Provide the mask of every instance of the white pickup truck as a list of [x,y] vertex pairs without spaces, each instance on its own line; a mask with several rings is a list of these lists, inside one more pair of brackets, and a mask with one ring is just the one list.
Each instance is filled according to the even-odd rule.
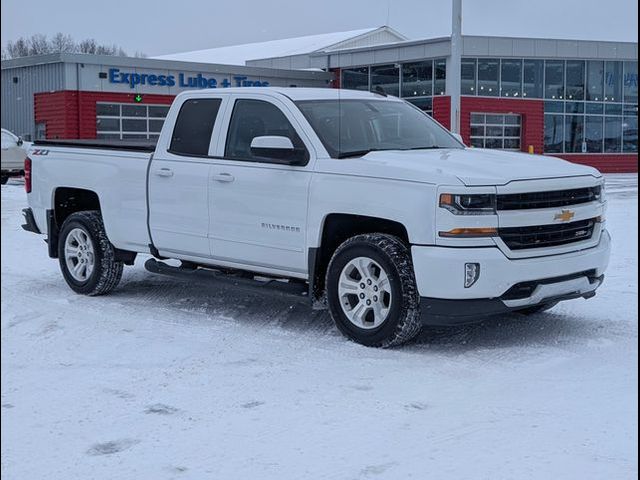
[[[119,284],[124,265],[132,265],[138,252],[153,255],[144,265],[152,272],[198,277],[232,278],[235,285],[248,281],[307,296],[314,306],[328,308],[339,330],[351,339],[364,345],[386,347],[400,344],[416,336],[422,325],[478,322],[489,315],[516,312],[528,314],[548,309],[561,300],[592,297],[602,282],[610,251],[610,237],[605,227],[604,179],[597,170],[549,157],[510,152],[467,148],[433,119],[405,101],[384,94],[331,89],[233,88],[179,94],[171,107],[155,149],[56,141],[35,142],[26,161],[25,180],[30,208],[25,209],[25,230],[46,234],[50,257],[58,258],[65,281],[76,292],[89,295],[106,294]],[[181,266],[169,266],[164,259],[179,259]]]

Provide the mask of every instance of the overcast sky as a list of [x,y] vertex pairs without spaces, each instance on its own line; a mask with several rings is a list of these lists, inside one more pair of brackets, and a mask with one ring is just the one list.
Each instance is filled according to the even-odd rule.
[[[132,1],[110,0],[91,1],[83,0],[2,0],[1,5],[1,38],[3,47],[10,40],[36,33],[51,35],[59,31],[70,34],[77,40],[92,37],[102,43],[116,43],[130,53],[140,51],[150,56],[227,45],[371,27],[387,24],[413,39],[441,36],[450,34],[450,0],[261,0],[194,0],[165,2],[154,0],[138,0]],[[638,41],[638,5],[636,0],[463,0],[463,33],[484,35]]]

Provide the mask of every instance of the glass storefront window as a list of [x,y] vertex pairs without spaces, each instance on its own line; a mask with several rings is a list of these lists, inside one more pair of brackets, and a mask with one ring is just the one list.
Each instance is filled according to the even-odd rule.
[[522,60],[507,60],[505,59],[501,61],[501,86],[500,88],[501,96],[508,97],[517,97],[521,96],[522,64]]
[[562,115],[544,114],[544,151],[548,153],[560,153],[563,151],[564,133],[564,116]]
[[565,152],[570,153],[582,153],[582,146],[584,135],[584,116],[580,115],[566,115],[565,118],[565,143],[564,141]]
[[434,86],[434,95],[445,95],[446,87],[446,59],[439,59],[434,62],[435,77]]
[[564,99],[564,61],[549,60],[545,62],[545,98],[552,99]]
[[544,104],[544,112],[547,113],[564,113],[564,102],[558,101],[545,101]]
[[622,117],[604,117],[604,151],[608,153],[616,153],[621,151],[622,129]]
[[623,79],[624,93],[624,103],[638,104],[638,62],[624,62],[624,75]]
[[615,61],[605,62],[605,101],[616,102],[622,102],[622,63]]
[[476,95],[476,59],[462,59],[461,68],[461,95]]
[[543,98],[543,84],[544,60],[524,60],[523,69],[523,92],[521,96],[531,98]]
[[478,95],[485,96],[498,96],[499,90],[499,59],[478,59]]
[[430,115],[432,115],[433,109],[432,102],[432,98],[408,98],[407,101],[408,101]]
[[590,103],[586,103],[586,113],[589,114],[603,114],[604,112],[604,104],[600,103],[592,103],[588,102]]
[[584,102],[565,102],[565,113],[584,113]]
[[399,96],[399,87],[400,83],[399,78],[399,68],[392,64],[390,65],[380,65],[371,67],[371,90],[375,91],[376,87],[381,87],[387,95]]
[[357,68],[342,69],[342,77],[341,88],[345,89],[364,90],[369,91],[369,67],[361,67]]
[[604,94],[604,61],[587,61],[587,79],[586,100],[595,101],[602,101]]
[[431,96],[433,93],[433,63],[430,59],[429,61],[402,64],[402,91],[401,93],[403,97],[426,96]]
[[603,151],[603,116],[585,116],[585,125],[584,134],[586,145],[586,149],[588,153],[597,153]]
[[623,152],[636,153],[638,150],[638,121],[637,116],[625,116],[622,123],[623,131]]
[[565,97],[570,100],[584,100],[585,74],[585,62],[578,60],[568,60],[566,63],[566,84]]

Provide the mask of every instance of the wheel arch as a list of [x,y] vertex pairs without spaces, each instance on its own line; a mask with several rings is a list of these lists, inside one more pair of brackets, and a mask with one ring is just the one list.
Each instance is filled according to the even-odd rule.
[[319,305],[325,289],[325,276],[329,262],[337,247],[349,238],[357,235],[369,233],[384,233],[398,237],[407,244],[410,244],[407,228],[400,222],[386,218],[344,213],[332,213],[325,216],[320,229],[318,247],[310,247],[308,253],[309,285],[309,294],[314,304]]
[[[75,187],[57,187],[53,192],[52,209],[47,211],[47,228],[49,255],[52,258],[58,258],[58,251],[59,231],[67,218],[74,213],[82,211],[96,211],[102,214],[102,209],[98,193],[93,190]],[[114,247],[115,256],[117,261],[122,261],[127,265],[132,265],[136,257],[136,253],[131,251],[123,250]],[[105,233],[108,239],[108,232]]]

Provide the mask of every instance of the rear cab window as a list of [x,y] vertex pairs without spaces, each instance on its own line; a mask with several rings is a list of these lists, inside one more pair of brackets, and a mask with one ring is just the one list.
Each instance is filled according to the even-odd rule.
[[205,157],[208,156],[212,133],[220,108],[222,101],[220,98],[193,98],[185,101],[180,108],[173,131],[168,152],[176,155]]

